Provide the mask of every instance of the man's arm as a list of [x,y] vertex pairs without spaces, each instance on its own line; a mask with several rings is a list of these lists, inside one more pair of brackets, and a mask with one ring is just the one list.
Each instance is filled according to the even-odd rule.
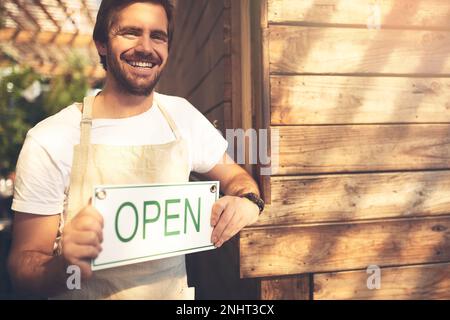
[[53,246],[56,237],[60,219],[59,215],[49,216],[42,216],[23,213],[15,213],[13,227],[13,239],[8,262],[9,273],[14,290],[18,293],[22,295],[37,297],[46,297],[54,295],[61,291],[64,287],[65,283],[65,265],[63,257],[53,257]]
[[259,189],[257,184],[254,180],[242,167],[238,165],[225,153],[223,157],[221,162],[215,166],[212,170],[205,174],[206,177],[211,180],[219,180],[221,184],[221,188],[224,194],[230,196],[240,196],[246,193],[254,193],[259,195]]
[[96,258],[102,250],[101,245],[103,238],[103,218],[99,212],[89,204],[79,212],[73,220],[66,224],[63,233],[62,244],[63,254],[59,256],[53,256],[53,248],[59,226],[60,215],[50,216],[42,216],[16,212],[13,227],[13,240],[8,263],[8,267],[13,287],[18,294],[40,297],[49,297],[54,296],[67,290],[66,280],[68,276],[66,272],[67,265],[76,265],[80,268],[82,280],[89,279],[92,275],[90,260]]
[[246,198],[240,198],[241,195],[248,193],[260,194],[258,186],[252,177],[243,169],[238,165],[225,153],[221,162],[204,175],[211,180],[219,180],[221,184],[221,189],[225,195],[214,204],[211,217],[211,224],[214,228],[211,239],[212,242],[218,247],[235,235],[243,228],[256,222],[259,216],[259,207]]

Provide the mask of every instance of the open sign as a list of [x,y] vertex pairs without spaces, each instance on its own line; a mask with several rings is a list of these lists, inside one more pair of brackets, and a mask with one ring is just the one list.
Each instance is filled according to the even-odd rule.
[[104,216],[104,227],[103,231],[104,239],[102,246],[103,250],[97,258],[92,261],[92,270],[98,270],[169,257],[207,250],[215,248],[210,240],[212,229],[210,221],[212,207],[219,195],[219,182],[191,182],[183,184],[172,184],[116,186],[98,186],[94,187],[93,205]]

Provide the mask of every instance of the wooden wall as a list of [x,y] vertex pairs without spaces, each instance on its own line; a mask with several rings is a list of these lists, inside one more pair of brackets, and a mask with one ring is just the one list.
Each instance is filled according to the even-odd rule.
[[230,7],[222,0],[183,0],[177,1],[175,33],[170,53],[168,65],[157,89],[162,93],[180,96],[186,98],[212,122],[222,129],[231,127],[231,84],[229,72],[231,49],[229,30],[226,26],[230,16]]
[[[175,33],[170,53],[169,62],[158,86],[159,92],[183,97],[187,99],[200,111],[219,129],[224,133],[227,128],[243,128],[242,103],[242,82],[240,22],[240,0],[177,0]],[[191,286],[196,286],[196,299],[257,299],[256,280],[240,280],[239,267],[238,236],[223,245],[220,249],[188,255],[187,259],[188,277]],[[203,176],[192,174],[190,180],[202,180]]]
[[[258,58],[261,63],[261,74],[257,80],[261,87],[261,113],[266,107],[270,114],[267,125],[279,131],[279,171],[268,179],[267,210],[257,225],[241,232],[241,277],[261,279],[261,299],[450,299],[450,34],[450,2],[438,0],[262,0],[260,28],[254,31],[261,36]],[[381,290],[368,290],[366,283],[368,276],[366,269],[370,264],[381,267]]]

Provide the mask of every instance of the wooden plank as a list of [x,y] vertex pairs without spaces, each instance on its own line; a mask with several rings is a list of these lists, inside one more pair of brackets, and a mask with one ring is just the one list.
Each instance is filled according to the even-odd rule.
[[18,31],[17,29],[9,28],[2,28],[0,31],[0,42],[5,42],[12,41],[16,44],[20,44],[27,43],[35,41],[37,44],[46,45],[52,44],[59,45],[69,45],[75,48],[82,47],[86,47],[93,44],[92,35],[67,33],[61,32],[62,33],[57,33],[45,31],[39,32],[38,33],[30,31]]
[[310,275],[306,274],[304,275],[299,275],[280,278],[272,279],[262,279],[260,284],[261,290],[261,300],[310,300],[311,280]]
[[170,51],[169,62],[159,83],[159,90],[167,94],[176,95],[186,97],[189,90],[190,84],[183,81],[179,75],[181,71],[186,65],[184,59],[186,55],[195,55],[196,47],[192,45],[196,32],[197,22],[200,18],[208,2],[207,0],[198,0],[194,1],[181,1],[177,6],[174,37]]
[[[225,55],[225,48],[223,40],[224,37],[223,32],[223,16],[220,16],[217,21],[214,28],[207,33],[210,35],[205,43],[194,48],[186,49],[186,56],[176,73],[179,78],[178,81],[183,84],[183,95],[189,95],[205,78],[221,61]],[[224,77],[219,81],[225,81]]]
[[[42,75],[51,76],[67,74],[67,67],[63,65],[57,65],[49,64],[43,63],[45,64],[31,64],[31,67],[37,72]],[[95,81],[100,79],[104,79],[105,75],[104,69],[100,66],[86,66],[84,69],[84,74],[88,77],[90,81]]]
[[272,113],[271,118],[272,125],[323,124],[357,124],[380,123],[429,123],[450,122],[450,78],[415,78],[393,77],[353,77],[331,76],[271,76]]
[[407,300],[450,299],[450,263],[445,263],[441,264],[423,265],[392,268],[382,268],[380,281],[381,287],[376,290],[369,290],[367,284],[367,280],[370,275],[364,270],[360,271],[338,272],[314,275],[314,300],[328,300],[335,299],[339,300],[360,299],[364,300],[369,299],[387,299],[391,300],[396,299]]
[[[225,78],[224,74],[223,63],[225,52],[223,18],[224,3],[220,1],[191,1],[193,14],[186,22],[183,30],[178,33],[176,38],[178,42],[174,52],[171,56],[171,60],[160,84],[159,88],[166,93],[187,97],[200,111],[205,112],[225,101],[226,89],[224,85]],[[179,15],[184,15],[184,11],[179,11]]]
[[224,73],[224,60],[222,59],[215,68],[210,71],[207,75],[194,89],[186,98],[198,109],[202,112],[204,112],[211,109],[211,108],[219,106],[221,103],[229,101],[229,93],[225,92]]
[[224,103],[204,114],[207,119],[216,127],[216,129],[221,131],[224,136],[225,136],[225,113],[224,115],[225,109],[225,103]]
[[[265,88],[264,78],[263,74],[269,76],[268,69],[266,69],[263,60],[263,51],[265,50],[262,39],[263,35],[262,27],[265,23],[264,13],[266,12],[265,1],[258,0],[256,1],[250,1],[251,23],[251,39],[250,43],[251,47],[251,65],[252,97],[251,112],[254,118],[253,126],[256,130],[267,129],[270,125],[270,119],[266,116],[270,114],[270,105],[263,105],[263,92],[269,89],[269,83],[267,83],[267,87]],[[261,164],[259,163],[252,168],[254,169],[253,174],[260,187],[261,195],[266,200],[268,195],[264,191],[265,176],[260,174]]]
[[188,26],[190,21],[192,21],[190,18],[196,13],[194,5],[204,3],[203,0],[197,1],[183,1],[175,3],[175,9],[174,32],[172,41],[170,49],[172,54],[178,50],[180,46],[180,42],[184,39],[185,35],[184,33]]
[[196,0],[188,2],[191,8],[189,13],[185,12],[181,13],[183,11],[178,10],[178,15],[187,15],[185,23],[183,27],[178,29],[178,31],[175,27],[175,32],[174,43],[176,43],[175,54],[172,59],[173,67],[183,65],[184,58],[188,51],[193,50],[194,52],[197,48],[193,45],[191,45],[195,42],[195,38],[198,32],[203,32],[198,30],[198,23],[200,20],[205,9],[208,4],[208,0],[202,0],[194,1]]
[[369,125],[347,126],[315,126],[293,127],[277,127],[279,134],[279,165],[277,175],[288,175],[308,173],[322,173],[376,171],[436,169],[450,169],[450,125],[444,124],[418,124],[416,125]]
[[[241,41],[240,50],[240,54],[241,66],[240,70],[241,86],[240,90],[241,92],[241,108],[239,111],[242,126],[240,128],[246,130],[255,128],[255,125],[253,121],[252,104],[253,102],[252,97],[253,93],[252,80],[252,53],[251,44],[252,40],[251,19],[251,9],[250,0],[239,0],[240,12],[240,27],[239,40]],[[255,166],[249,163],[250,161],[249,155],[250,153],[249,147],[246,143],[245,150],[245,163],[243,166],[248,173],[253,176],[254,172]]]
[[233,128],[243,128],[242,117],[242,83],[241,72],[242,68],[241,61],[241,49],[242,44],[241,39],[241,9],[240,0],[231,0],[230,15],[229,25],[231,41],[231,54],[230,58],[231,66],[228,71],[231,74],[227,76],[230,80],[231,84],[231,94],[232,112]]
[[242,129],[247,130],[253,128],[252,97],[252,54],[251,43],[252,39],[251,30],[250,7],[250,0],[240,0],[240,11],[241,15],[240,17],[241,21],[240,25],[241,29],[240,35],[241,47],[241,68],[240,72],[241,82],[241,113]]
[[344,28],[328,28],[285,26],[271,26],[270,31],[270,52],[271,72],[280,73],[323,73],[346,74],[350,73],[365,74],[450,74],[450,68],[450,32],[446,31],[379,30]]
[[191,42],[187,43],[185,47],[180,48],[181,55],[178,55],[179,60],[176,61],[178,67],[173,71],[176,73],[177,81],[182,84],[183,90],[179,92],[182,95],[188,95],[193,89],[214,67],[223,56],[225,51],[223,39],[223,16],[222,18],[223,4],[219,1],[208,1],[204,13],[199,17],[200,21],[192,21],[191,24],[194,24],[195,34]]
[[[193,45],[197,48],[202,48],[211,36],[211,32],[216,28],[217,24],[219,24],[221,28],[223,34],[223,20],[220,19],[225,9],[225,5],[223,0],[208,0],[206,6],[205,10],[200,20],[196,21],[197,27],[195,31],[195,35],[193,38]],[[219,39],[215,39],[222,41],[223,37]]]
[[436,0],[383,0],[379,1],[367,0],[361,0],[357,1],[351,0],[268,0],[269,14],[269,21],[273,23],[298,22],[313,23],[336,24],[350,24],[366,26],[370,20],[372,16],[379,16],[379,20],[383,29],[389,27],[413,27],[450,28],[450,4],[448,1]]
[[285,226],[281,227],[253,228],[244,229],[240,235],[240,249],[241,277],[266,277],[307,273],[327,272],[362,269],[366,269],[369,265],[388,266],[444,262],[450,261],[450,216],[434,218],[415,218],[367,222]]
[[374,219],[446,215],[450,210],[450,171],[434,171],[430,172],[420,172],[336,175],[310,176],[270,177],[271,193],[271,203],[260,217],[257,225],[290,225],[302,223],[367,220]]
[[252,13],[257,12],[261,14],[251,14],[251,39],[250,43],[251,47],[251,62],[252,71],[251,69],[252,91],[252,113],[255,117],[255,129],[267,129],[270,124],[265,117],[270,111],[270,105],[263,106],[263,95],[265,90],[269,91],[269,82],[265,83],[264,79],[267,74],[267,80],[269,74],[265,64],[263,51],[266,49],[263,42],[263,33],[262,26],[264,23],[265,1],[258,0],[250,2],[251,7],[250,9]]
[[232,123],[232,116],[231,103],[229,102],[225,102],[224,105],[224,128],[227,129],[234,129]]

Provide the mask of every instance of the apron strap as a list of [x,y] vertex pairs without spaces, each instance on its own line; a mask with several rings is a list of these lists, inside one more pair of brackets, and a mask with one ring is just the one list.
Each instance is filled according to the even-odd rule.
[[[93,105],[95,98],[95,96],[84,97],[83,110],[81,124],[81,134],[80,145],[90,145],[91,141],[92,115]],[[158,100],[156,104],[157,105],[169,125],[175,136],[176,140],[181,140],[181,135],[177,126],[173,120]]]
[[92,142],[91,141],[92,115],[93,105],[95,98],[95,96],[84,97],[83,110],[81,124],[81,135],[80,144],[83,145],[88,145]]
[[[176,140],[180,140],[181,139],[181,135],[179,131],[177,126],[166,110],[159,101],[155,99],[156,104],[161,111],[164,117],[168,123],[175,136]],[[156,94],[155,97],[156,99]]]

